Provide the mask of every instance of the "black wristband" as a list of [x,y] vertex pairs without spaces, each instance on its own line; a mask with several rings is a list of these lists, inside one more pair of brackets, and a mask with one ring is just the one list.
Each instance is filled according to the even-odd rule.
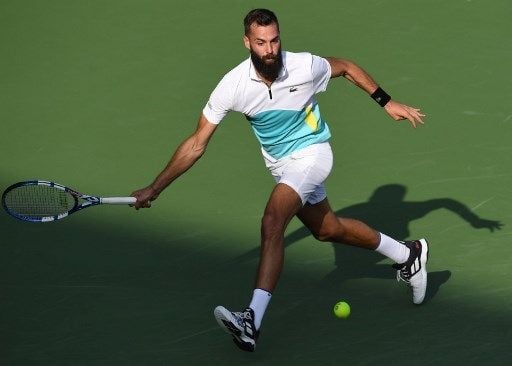
[[391,99],[391,97],[380,87],[378,87],[375,91],[375,92],[371,94],[371,98],[375,100],[381,107],[384,107]]

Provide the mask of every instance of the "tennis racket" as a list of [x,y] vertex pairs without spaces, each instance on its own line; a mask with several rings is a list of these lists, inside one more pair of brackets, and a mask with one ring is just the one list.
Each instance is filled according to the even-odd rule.
[[35,222],[48,222],[62,219],[76,212],[88,207],[104,204],[129,205],[136,202],[136,197],[101,197],[82,194],[70,188],[53,182],[38,180],[34,180],[16,183],[10,186],[3,192],[2,199],[2,204],[7,213],[16,218],[24,221]]

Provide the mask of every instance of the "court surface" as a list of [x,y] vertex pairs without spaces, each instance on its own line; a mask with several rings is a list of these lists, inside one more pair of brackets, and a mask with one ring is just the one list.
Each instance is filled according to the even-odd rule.
[[[426,124],[416,130],[388,118],[376,103],[346,80],[336,79],[318,101],[333,133],[334,169],[326,185],[332,207],[341,214],[358,218],[399,239],[425,237],[431,241],[430,285],[425,304],[413,307],[406,288],[396,283],[389,261],[371,252],[317,242],[294,220],[287,231],[285,269],[264,320],[260,341],[254,355],[240,352],[217,326],[212,313],[216,304],[239,310],[249,303],[258,256],[260,217],[273,183],[265,169],[254,137],[243,116],[230,114],[217,131],[204,158],[161,196],[150,210],[137,211],[124,207],[95,207],[56,223],[36,225],[16,221],[0,211],[0,364],[5,365],[368,365],[383,364],[406,365],[503,365],[512,355],[511,221],[512,191],[512,93],[508,76],[512,58],[509,42],[512,3],[506,0],[317,1],[274,2],[270,1],[50,1],[0,2],[0,190],[17,181],[36,178],[52,180],[94,195],[126,195],[150,182],[163,167],[173,150],[193,129],[211,90],[223,74],[248,56],[242,42],[242,17],[253,7],[270,7],[280,18],[283,49],[349,58],[364,67],[395,99],[420,107],[427,115]],[[331,310],[340,299],[352,304],[352,316],[338,321]],[[490,232],[500,222],[503,229]]]

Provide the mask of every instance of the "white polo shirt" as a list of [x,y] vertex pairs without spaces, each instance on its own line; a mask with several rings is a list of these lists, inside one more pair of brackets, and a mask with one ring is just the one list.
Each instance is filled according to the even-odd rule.
[[326,90],[331,74],[330,65],[326,59],[307,53],[294,53],[283,51],[283,67],[278,77],[269,88],[258,76],[251,61],[250,57],[226,74],[214,90],[203,110],[203,114],[210,123],[219,124],[229,111],[237,111],[245,115],[262,147],[263,152],[274,158],[279,159],[295,151],[316,143],[327,142],[331,135],[326,123],[321,117],[319,107],[315,98],[315,94]]

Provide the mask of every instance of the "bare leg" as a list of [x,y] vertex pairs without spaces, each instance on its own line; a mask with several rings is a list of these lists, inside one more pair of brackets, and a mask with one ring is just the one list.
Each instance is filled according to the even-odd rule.
[[303,207],[297,214],[297,216],[318,240],[341,243],[373,250],[378,247],[380,239],[380,234],[376,231],[364,223],[354,219],[337,217],[332,210],[327,199],[316,204]]
[[281,273],[284,261],[284,233],[287,226],[291,219],[301,208],[301,200],[297,193],[291,188],[284,184],[277,184],[272,193],[267,204],[262,220],[261,231],[261,252],[255,287],[262,289],[272,293],[276,286]]

